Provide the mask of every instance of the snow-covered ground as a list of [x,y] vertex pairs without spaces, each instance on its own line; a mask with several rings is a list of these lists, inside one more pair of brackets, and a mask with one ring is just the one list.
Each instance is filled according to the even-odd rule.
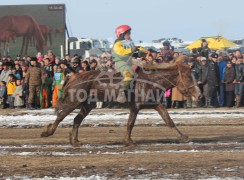
[[[206,153],[216,153],[220,154],[229,153],[238,153],[243,154],[244,150],[244,142],[235,140],[236,141],[227,142],[219,140],[215,142],[211,141],[202,143],[192,142],[182,144],[180,143],[160,143],[140,144],[136,149],[123,149],[124,146],[119,144],[115,145],[94,145],[86,144],[74,150],[70,145],[61,144],[53,145],[48,144],[42,145],[33,143],[24,145],[0,145],[0,157],[10,156],[29,157],[37,156],[44,157],[83,157],[89,155],[104,155],[112,157],[123,154],[127,155],[133,154],[138,155],[143,154],[147,155],[152,153],[162,155],[165,153],[173,154],[178,153],[186,154],[190,156],[199,155]],[[187,125],[200,125],[204,124],[215,125],[243,124],[244,113],[243,109],[180,109],[178,110],[169,110],[169,114],[176,124]],[[23,109],[24,110],[16,110],[14,112],[0,112],[0,128],[8,128],[12,127],[16,128],[35,127],[41,127],[54,122],[56,116],[54,113],[53,109],[36,110],[32,111]],[[114,126],[122,126],[126,125],[129,114],[129,111],[125,109],[95,109],[86,117],[82,124],[94,126]],[[139,167],[128,167],[130,171],[136,171],[141,172],[142,175],[137,175],[133,176],[129,175],[127,179],[153,179],[160,177],[163,179],[182,179],[183,176],[179,173],[175,174],[162,174],[159,169],[152,172],[149,170]],[[165,124],[156,111],[152,110],[142,110],[137,118],[136,124],[154,126]],[[198,177],[198,179],[218,180],[222,179],[226,180],[231,179],[243,179],[234,175],[235,172],[239,172],[244,170],[244,166],[228,166],[226,167],[214,167],[213,171],[220,172],[233,172],[233,176],[227,177],[210,176],[207,171]],[[109,179],[106,174],[95,174],[91,176],[73,177],[58,177],[58,179],[78,180],[104,180]],[[68,126],[73,124],[73,120],[79,110],[76,110],[64,119],[60,126]],[[34,179],[30,176],[26,176],[17,176],[5,177],[5,179]],[[46,176],[40,179],[51,180],[57,179],[57,178]],[[148,146],[143,148],[139,146]]]
[[[169,114],[176,124],[202,124],[207,123],[211,124],[226,123],[235,123],[235,119],[244,118],[244,112],[240,109],[233,109],[227,110],[222,109],[212,110],[207,109],[205,110],[179,110],[177,111],[173,110],[169,110]],[[18,111],[12,114],[8,114],[0,115],[0,127],[14,127],[18,128],[25,127],[41,127],[53,122],[56,118],[53,109],[44,109],[42,110],[36,110],[32,111],[28,110],[24,110]],[[83,124],[94,126],[106,125],[125,126],[130,113],[126,110],[113,110],[99,109],[95,109],[88,115],[82,123]],[[138,114],[136,124],[143,125],[160,125],[164,124],[160,116],[156,111],[152,110],[143,110]],[[78,111],[75,111],[66,117],[61,124],[63,126],[72,125],[74,117],[75,117]],[[220,119],[228,119],[228,122],[224,122]]]

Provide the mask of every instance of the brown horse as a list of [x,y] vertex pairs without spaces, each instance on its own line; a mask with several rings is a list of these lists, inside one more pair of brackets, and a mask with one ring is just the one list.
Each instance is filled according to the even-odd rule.
[[[183,95],[197,99],[200,97],[200,91],[196,83],[191,74],[190,68],[181,62],[188,58],[185,56],[181,56],[171,65],[148,65],[143,68],[138,68],[136,77],[132,84],[133,84],[132,90],[127,92],[128,102],[130,113],[127,125],[127,130],[125,138],[125,144],[133,144],[131,137],[132,130],[139,110],[146,108],[156,109],[167,125],[180,135],[180,140],[184,142],[188,141],[188,137],[184,135],[179,131],[170,117],[165,106],[161,104],[163,96],[160,93],[170,88],[176,87]],[[95,100],[103,101],[116,99],[118,91],[119,83],[122,78],[120,73],[115,74],[111,73],[102,73],[99,71],[91,71],[87,72],[79,73],[73,76],[63,88],[63,95],[61,99],[60,98],[56,107],[57,118],[53,124],[49,124],[46,130],[42,132],[41,136],[46,137],[54,134],[57,127],[62,120],[75,109],[79,108],[81,110],[74,119],[73,129],[70,135],[70,142],[73,146],[82,145],[78,140],[78,129],[82,121],[96,105]],[[143,70],[147,68],[147,71]]]
[[45,42],[44,40],[38,24],[35,19],[31,16],[27,15],[20,16],[8,15],[9,16],[4,16],[0,18],[0,32],[3,31],[10,31],[15,33],[16,37],[18,37],[22,36],[23,38],[21,50],[20,54],[24,54],[22,53],[28,54],[28,46],[30,41],[32,37],[34,37],[36,41],[36,48],[38,52],[42,52],[43,54],[45,47]]

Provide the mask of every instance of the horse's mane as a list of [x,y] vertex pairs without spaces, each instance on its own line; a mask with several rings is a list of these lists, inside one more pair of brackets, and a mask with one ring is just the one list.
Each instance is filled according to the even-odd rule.
[[173,64],[170,64],[166,63],[168,64],[162,63],[164,64],[160,64],[148,65],[150,64],[143,65],[144,70],[145,69],[154,70],[163,70],[172,69],[176,68],[177,64],[179,64],[183,62],[189,58],[186,56],[180,56],[176,58]]
[[144,66],[143,64],[143,69],[154,70],[163,70],[172,69],[176,67],[176,65],[174,64],[155,64],[151,65],[149,64],[145,64]]

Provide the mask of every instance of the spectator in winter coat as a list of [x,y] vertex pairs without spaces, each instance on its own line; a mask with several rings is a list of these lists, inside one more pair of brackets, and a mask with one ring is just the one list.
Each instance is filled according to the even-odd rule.
[[94,58],[90,63],[90,69],[93,70],[97,70],[98,69],[97,66],[98,64],[96,60]]
[[39,66],[38,68],[37,65],[36,59],[34,56],[31,60],[31,66],[28,68],[25,79],[25,84],[27,84],[29,88],[28,106],[29,109],[33,110],[36,108],[40,108],[40,91],[41,85],[44,80],[43,79],[43,68],[42,70]]
[[21,79],[21,75],[18,73],[15,67],[13,67],[11,71],[13,75],[14,75],[16,80],[19,79]]
[[209,95],[210,99],[208,100],[210,103],[210,107],[218,107],[219,105],[218,101],[217,94],[219,87],[220,80],[219,75],[219,69],[217,65],[217,61],[218,55],[215,53],[214,52],[211,56],[209,62],[208,60],[208,65],[207,82],[209,91]]
[[72,64],[72,68],[76,74],[77,73],[81,70],[80,64],[80,60],[77,58],[73,60]]
[[[195,60],[191,59],[190,58],[187,62],[187,63],[191,70],[191,72],[197,83],[198,82],[199,84],[200,80],[200,76],[201,77],[200,73],[200,69],[197,68],[197,66],[195,66],[195,62],[196,64]],[[187,98],[186,107],[189,108],[193,107],[197,107],[197,106],[196,102],[194,102],[190,99],[192,98]]]
[[170,47],[170,42],[166,40],[166,41],[163,42],[163,47],[161,51],[161,54],[163,58],[164,63],[165,62],[167,62],[173,59],[174,53],[174,51],[171,47],[170,49],[171,45]]
[[225,71],[228,59],[223,57],[222,57],[220,58],[219,59],[218,66],[219,70],[220,82],[221,80],[220,87],[220,93],[219,102],[221,107],[223,107],[225,103],[224,101],[225,99],[225,83],[221,83],[224,81],[225,77],[224,78],[225,74]]
[[11,70],[9,70],[8,65],[7,63],[3,63],[3,69],[0,76],[0,81],[5,81],[7,84],[8,81],[8,77],[10,73],[11,75]]
[[51,63],[49,58],[45,58],[44,61],[44,70],[47,74],[48,73],[49,76],[53,77],[54,71],[53,72],[53,67],[52,63]]
[[56,107],[57,102],[58,100],[62,95],[62,88],[64,84],[64,79],[65,79],[64,75],[60,66],[57,67],[57,72],[54,73],[53,86],[53,92],[52,103],[52,107]]
[[238,59],[236,62],[235,66],[234,66],[236,74],[235,83],[235,91],[236,103],[236,107],[240,107],[241,105],[241,100],[244,94],[244,65],[241,60],[242,59]]
[[209,101],[210,97],[209,99],[209,92],[208,85],[207,81],[208,69],[207,59],[205,57],[201,57],[201,65],[200,69],[201,73],[200,74],[200,78],[199,87],[203,96],[201,100],[200,104],[205,107],[208,107],[210,102]]
[[58,57],[56,57],[55,60],[54,65],[55,65],[59,66],[61,61],[60,62],[60,58]]
[[36,56],[37,60],[38,64],[39,63],[43,60],[43,56],[42,56],[41,52],[38,52]]
[[15,65],[16,73],[20,74],[21,79],[20,77],[21,80],[22,78],[22,70],[20,65],[18,64]]
[[0,104],[2,109],[6,108],[7,106],[6,102],[7,100],[7,91],[6,82],[5,81],[1,81],[0,84]]
[[9,106],[12,110],[14,107],[14,98],[13,94],[16,88],[15,76],[12,74],[11,73],[8,77],[7,91],[8,99]]
[[234,82],[236,74],[234,67],[232,67],[232,65],[231,61],[228,61],[225,69],[224,84],[225,82],[225,94],[226,106],[229,107],[233,107],[234,103],[234,94],[235,86],[233,82]]
[[21,80],[16,80],[16,84],[17,86],[12,96],[14,97],[14,106],[18,108],[23,107],[24,105],[23,90],[23,86],[21,84]]
[[199,48],[198,49],[198,53],[203,57],[208,58],[210,50],[208,47],[208,44],[206,40],[204,39],[202,39],[201,47]]
[[44,84],[43,82],[41,86],[41,91],[40,98],[41,108],[46,108],[51,107],[52,93],[52,86],[53,80],[52,76],[48,75],[50,74],[44,71],[43,76],[44,80]]
[[81,65],[81,70],[79,70],[79,72],[88,71],[90,71],[90,67],[88,61],[86,61],[86,60],[82,62]]
[[53,54],[52,50],[49,50],[47,55],[47,59],[48,57],[50,59],[50,63],[53,64],[54,64],[55,59],[55,55]]

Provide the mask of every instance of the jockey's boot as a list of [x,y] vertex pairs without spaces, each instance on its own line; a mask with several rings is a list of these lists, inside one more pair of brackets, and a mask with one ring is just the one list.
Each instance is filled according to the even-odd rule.
[[125,93],[126,88],[125,90],[125,88],[120,88],[118,96],[116,100],[117,100],[117,102],[121,103],[125,103],[127,100]]
[[120,88],[117,99],[115,100],[120,103],[125,103],[127,101],[127,97],[126,96],[125,91],[129,89],[130,83],[130,81],[123,81],[121,85],[120,84]]

